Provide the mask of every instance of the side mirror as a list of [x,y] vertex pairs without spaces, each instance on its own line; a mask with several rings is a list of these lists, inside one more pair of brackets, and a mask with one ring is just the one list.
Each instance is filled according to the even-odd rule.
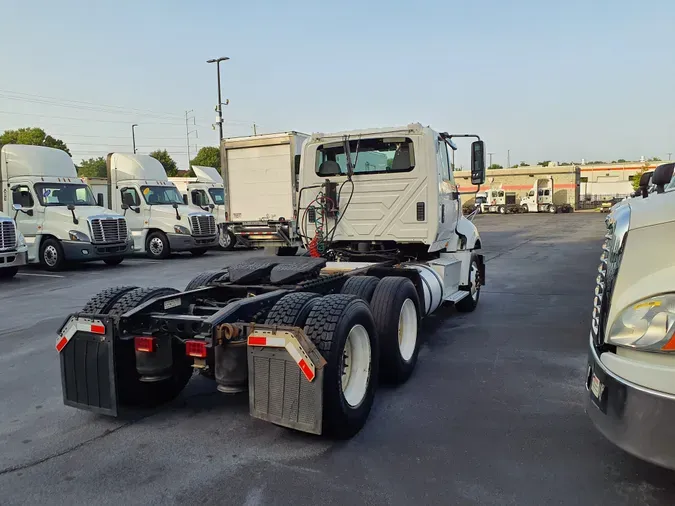
[[646,172],[641,175],[639,182],[639,186],[640,192],[643,198],[647,198],[649,186],[652,178],[653,172]]
[[73,204],[69,204],[68,203],[67,208],[69,211],[73,211],[75,210],[75,206]]
[[22,205],[20,204],[13,204],[12,208],[16,211],[21,211],[22,209]]
[[472,142],[471,147],[471,183],[474,185],[482,185],[485,181],[485,163],[484,142],[480,140]]
[[97,196],[97,205],[100,207],[104,207],[104,200],[103,195],[102,193],[98,193]]
[[675,163],[668,163],[658,166],[654,171],[652,177],[652,184],[656,185],[656,189],[657,193],[664,193],[664,187],[669,184],[672,178],[674,169],[675,167]]
[[183,199],[183,203],[186,205],[188,205],[188,196],[185,194],[183,194],[182,197]]
[[176,209],[178,208],[178,204],[177,203],[173,203],[172,206],[175,210]]
[[121,209],[126,211],[127,209],[128,211],[129,207],[128,205],[123,203],[121,206]]
[[208,206],[210,210],[213,210],[215,207],[215,205],[213,204],[209,204]]

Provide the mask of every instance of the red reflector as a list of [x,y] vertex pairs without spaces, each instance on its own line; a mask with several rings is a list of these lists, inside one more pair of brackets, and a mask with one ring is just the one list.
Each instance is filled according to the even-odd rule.
[[56,345],[56,348],[57,352],[61,352],[62,350],[68,342],[68,340],[66,337],[62,337]]
[[101,334],[105,334],[105,326],[96,324],[92,324],[90,330],[91,333]]
[[135,350],[139,352],[144,352],[151,353],[155,351],[156,347],[156,341],[154,337],[140,336],[134,337],[135,346]]
[[251,346],[265,346],[266,344],[266,339],[265,337],[255,336],[249,336],[248,341],[248,345]]
[[202,341],[186,341],[185,345],[186,355],[188,356],[200,358],[207,358],[207,352],[206,343]]

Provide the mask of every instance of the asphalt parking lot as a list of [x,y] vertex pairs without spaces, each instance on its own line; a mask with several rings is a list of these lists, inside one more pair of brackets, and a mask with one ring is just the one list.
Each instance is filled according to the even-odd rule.
[[214,252],[200,258],[182,256],[159,262],[136,257],[115,268],[94,264],[52,276],[31,268],[0,289],[0,504],[376,504],[597,505],[674,504],[675,474],[637,460],[615,448],[593,428],[583,409],[586,352],[592,295],[602,236],[604,214],[578,213],[566,215],[477,216],[488,263],[486,282],[477,311],[464,316],[445,309],[426,320],[422,328],[424,343],[416,371],[407,384],[397,388],[380,388],[367,426],[351,441],[335,442],[286,430],[248,417],[247,396],[228,397],[215,391],[215,384],[196,376],[178,400],[162,409],[119,420],[63,407],[57,356],[54,347],[56,330],[67,314],[77,309],[102,288],[124,284],[183,288],[197,273],[265,254],[261,251],[225,253]]

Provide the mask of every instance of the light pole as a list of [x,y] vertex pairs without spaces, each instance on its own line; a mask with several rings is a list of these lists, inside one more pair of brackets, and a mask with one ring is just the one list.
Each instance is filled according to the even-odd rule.
[[136,124],[132,124],[131,128],[132,130],[132,139],[133,153],[136,154],[135,132],[135,127],[139,126]]
[[220,69],[219,65],[221,61],[226,61],[230,59],[229,57],[219,57],[221,58],[207,60],[207,63],[216,63],[217,67],[218,98],[217,112],[218,112],[219,137],[222,141],[223,135],[223,130],[222,107],[221,91],[220,76]]

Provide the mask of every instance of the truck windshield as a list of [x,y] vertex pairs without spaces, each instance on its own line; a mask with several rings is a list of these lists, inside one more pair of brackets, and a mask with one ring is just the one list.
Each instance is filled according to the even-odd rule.
[[145,200],[148,205],[182,204],[184,204],[182,196],[175,187],[165,186],[142,186],[141,191]]
[[[415,165],[414,153],[412,140],[408,138],[395,138],[374,138],[349,141],[351,156],[355,174],[376,174],[411,171]],[[316,160],[316,174],[323,177],[347,174],[347,161],[342,141],[318,146]]]
[[44,183],[36,183],[34,188],[41,205],[46,206],[65,206],[69,205],[82,206],[96,206],[97,204],[89,186],[85,184]]
[[224,203],[224,189],[220,188],[210,188],[208,191],[215,205],[223,205]]

